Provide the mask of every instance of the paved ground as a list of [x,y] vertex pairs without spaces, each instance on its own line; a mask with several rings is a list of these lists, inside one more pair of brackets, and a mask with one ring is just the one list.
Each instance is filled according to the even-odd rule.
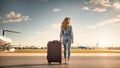
[[[71,56],[120,56],[120,53],[72,53]],[[6,53],[2,52],[1,51],[0,56],[47,56],[47,53]]]
[[87,56],[88,55],[80,56],[81,55],[74,56],[76,55],[72,56],[71,55],[71,59],[69,64],[64,64],[64,61],[62,60],[63,61],[61,65],[58,63],[52,63],[50,66],[47,62],[46,57],[45,55],[41,56],[37,55],[36,57],[35,55],[33,56],[27,55],[29,56],[0,56],[0,68],[120,68],[120,59],[119,52],[117,56],[113,55],[114,56],[107,54],[108,55],[103,54],[105,55],[99,55],[95,56],[97,55],[93,55]]

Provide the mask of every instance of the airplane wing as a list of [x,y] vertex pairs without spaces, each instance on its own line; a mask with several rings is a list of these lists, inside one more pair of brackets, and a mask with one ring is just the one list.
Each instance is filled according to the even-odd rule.
[[15,33],[21,33],[19,32],[10,30],[6,30],[4,31]]

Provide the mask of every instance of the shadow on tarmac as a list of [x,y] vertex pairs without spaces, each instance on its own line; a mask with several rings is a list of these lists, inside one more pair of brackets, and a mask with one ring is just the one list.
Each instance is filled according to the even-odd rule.
[[12,68],[16,67],[14,68],[21,67],[31,67],[36,66],[34,67],[39,66],[41,66],[39,67],[44,66],[58,66],[67,65],[69,64],[63,64],[65,63],[60,64],[54,63],[50,64],[46,63],[44,64],[26,64],[14,65],[4,66],[0,66],[0,68]]

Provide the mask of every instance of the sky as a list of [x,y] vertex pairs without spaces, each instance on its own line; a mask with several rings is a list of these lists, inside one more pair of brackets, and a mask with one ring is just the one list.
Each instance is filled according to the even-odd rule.
[[12,40],[12,45],[29,46],[33,45],[35,46],[42,47],[46,47],[49,40],[50,41],[55,40],[59,40],[60,29],[61,23],[64,19],[66,17],[70,17],[71,19],[71,24],[73,29],[74,35],[74,42],[72,45],[72,46],[76,46],[81,45],[88,46],[93,47],[91,46],[96,46],[96,44],[99,44],[99,47],[107,47],[105,46],[113,47],[115,46],[120,47],[120,4],[120,0],[0,0],[0,31],[1,35],[0,36],[2,36],[2,30],[5,29],[21,32],[22,33],[17,34],[8,32],[4,35]]

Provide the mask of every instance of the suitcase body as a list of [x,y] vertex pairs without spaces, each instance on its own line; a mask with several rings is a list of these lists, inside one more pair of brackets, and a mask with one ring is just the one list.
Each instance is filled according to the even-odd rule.
[[62,56],[61,51],[61,42],[57,41],[49,41],[47,45],[47,59],[49,64],[51,64],[51,62],[59,62],[61,65],[61,60]]

